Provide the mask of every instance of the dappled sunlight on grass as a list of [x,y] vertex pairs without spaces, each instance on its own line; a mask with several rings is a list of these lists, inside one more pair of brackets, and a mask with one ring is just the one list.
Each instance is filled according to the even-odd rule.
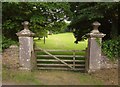
[[45,45],[44,42],[43,37],[41,40],[37,40],[37,38],[34,39],[38,47],[40,47],[44,49],[57,49],[72,50],[85,50],[87,46],[87,40],[83,41],[82,41],[77,44],[74,43],[75,39],[73,33],[63,33],[59,34],[49,35],[47,39],[46,37],[46,41]]

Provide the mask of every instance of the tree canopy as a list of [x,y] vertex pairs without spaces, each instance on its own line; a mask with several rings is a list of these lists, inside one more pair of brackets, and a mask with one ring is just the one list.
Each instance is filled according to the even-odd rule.
[[70,24],[67,28],[72,29],[76,39],[75,43],[79,43],[77,42],[83,39],[81,38],[85,38],[85,34],[89,32],[92,28],[91,29],[91,24],[95,21],[99,21],[101,24],[102,25],[100,31],[101,31],[106,34],[105,40],[106,39],[111,38],[115,38],[120,32],[118,29],[118,7],[120,4],[119,2],[109,3],[111,2],[88,2],[84,3],[80,2],[4,2],[2,6],[2,23],[3,35],[8,38],[15,40],[17,39],[17,37],[15,33],[19,31],[23,28],[21,24],[22,22],[27,20],[28,21],[30,22],[30,28],[35,34],[36,32],[36,36],[39,37],[47,36],[47,31],[59,32],[63,32],[65,27],[67,26],[64,20],[68,20],[72,22]]
[[109,38],[113,38],[117,36],[120,32],[118,32],[118,6],[120,3],[116,2],[112,3],[108,2],[100,3],[102,2],[92,2],[86,3],[76,2],[72,3],[74,2],[70,3],[71,11],[72,11],[74,15],[73,16],[72,21],[69,27],[70,29],[71,27],[74,31],[74,32],[76,39],[75,43],[79,43],[77,42],[83,39],[82,38],[86,33],[90,32],[91,28],[91,24],[95,21],[99,21],[102,25],[100,30],[101,31],[106,34],[106,39]]
[[[37,36],[42,37],[42,36],[46,36],[47,31],[45,30],[56,31],[54,30],[59,31],[63,28],[62,27],[66,25],[64,21],[66,19],[67,21],[70,17],[71,12],[69,8],[70,8],[68,3],[63,3],[47,2],[49,3],[43,2],[12,2],[4,2],[3,5],[2,16],[3,26],[2,24],[3,30],[3,35],[7,37],[12,37],[10,38],[15,39],[17,38],[15,34],[17,32],[21,30],[22,28],[21,23],[26,20],[30,22],[30,29],[34,32],[35,32]],[[11,32],[12,32],[12,34],[8,34]],[[58,27],[58,29],[55,28]]]

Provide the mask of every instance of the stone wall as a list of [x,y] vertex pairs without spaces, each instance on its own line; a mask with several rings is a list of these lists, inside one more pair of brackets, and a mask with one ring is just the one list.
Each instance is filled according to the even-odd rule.
[[12,68],[17,69],[19,66],[19,62],[18,58],[19,54],[19,50],[18,46],[14,45],[12,45],[7,49],[5,49],[2,55],[2,59],[3,57],[2,61],[3,67],[11,68],[14,69]]

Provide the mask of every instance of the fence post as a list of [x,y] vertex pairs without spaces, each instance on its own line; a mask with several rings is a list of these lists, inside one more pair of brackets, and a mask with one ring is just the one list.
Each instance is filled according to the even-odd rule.
[[24,30],[20,31],[21,32],[16,33],[19,39],[19,59],[20,69],[28,70],[32,70],[33,66],[32,67],[33,63],[32,65],[33,62],[32,59],[33,61],[32,56],[33,53],[32,52],[34,51],[33,48],[33,37],[35,34],[30,31],[28,27],[29,22],[27,21],[25,21],[21,24],[24,26]]
[[87,34],[88,38],[88,42],[87,57],[87,65],[86,63],[87,67],[86,65],[86,70],[89,74],[89,72],[94,72],[95,70],[99,70],[101,67],[101,56],[102,58],[101,53],[101,44],[102,38],[106,35],[104,34],[99,32],[98,28],[101,24],[100,23],[96,21],[96,22],[93,23],[93,30],[89,33]]

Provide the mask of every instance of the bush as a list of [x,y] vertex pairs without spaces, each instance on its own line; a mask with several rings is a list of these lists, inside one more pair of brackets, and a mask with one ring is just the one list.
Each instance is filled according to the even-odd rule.
[[0,54],[2,51],[2,36],[0,34]]
[[2,35],[2,48],[3,50],[7,48],[11,45],[13,44],[17,44],[17,42],[12,40],[13,39],[6,38],[6,37]]
[[117,38],[109,40],[103,42],[102,46],[103,52],[106,56],[112,60],[114,60],[118,59],[119,56],[120,58],[120,36],[117,37]]

